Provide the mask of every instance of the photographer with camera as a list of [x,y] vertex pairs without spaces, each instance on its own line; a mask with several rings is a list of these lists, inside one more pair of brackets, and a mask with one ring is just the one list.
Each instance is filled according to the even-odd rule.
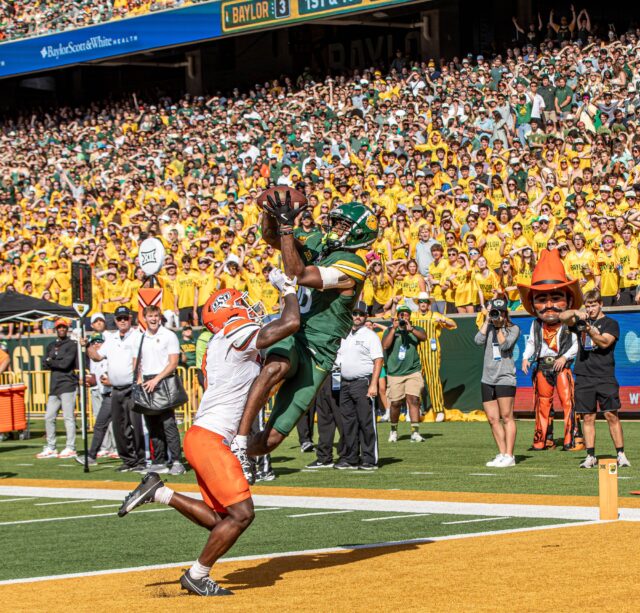
[[614,351],[620,335],[619,323],[602,312],[603,302],[599,291],[595,289],[585,293],[583,309],[566,311],[560,315],[560,320],[567,324],[578,336],[579,348],[574,369],[575,379],[575,411],[583,416],[583,432],[588,455],[579,466],[583,468],[594,468],[599,464],[595,452],[595,424],[597,408],[604,413],[617,454],[618,466],[629,467],[630,463],[625,454],[623,433],[618,411],[621,405],[619,395],[619,385],[615,375]]
[[391,430],[388,442],[397,442],[398,438],[397,429],[400,412],[403,402],[406,401],[411,422],[411,442],[420,442],[424,440],[419,433],[420,409],[420,401],[424,386],[424,380],[422,374],[422,367],[418,350],[419,344],[427,340],[427,335],[423,328],[410,324],[411,310],[407,305],[400,305],[397,309],[397,315],[392,324],[385,332],[382,338],[382,347],[385,353],[385,358],[388,380],[388,398],[391,403],[390,418]]
[[520,335],[520,328],[509,319],[507,300],[498,297],[489,303],[484,322],[475,337],[474,342],[478,345],[485,347],[481,385],[483,408],[489,421],[494,439],[498,448],[498,453],[494,459],[485,464],[489,467],[503,468],[515,466],[514,448],[517,430],[513,412],[516,389],[516,369],[512,351]]

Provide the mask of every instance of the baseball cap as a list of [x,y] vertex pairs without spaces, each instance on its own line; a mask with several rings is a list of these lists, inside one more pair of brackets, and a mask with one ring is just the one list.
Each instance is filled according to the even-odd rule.
[[5,341],[0,341],[0,350],[7,351],[8,349],[8,343]]
[[101,334],[95,334],[90,336],[88,342],[89,344],[102,343],[105,341],[104,336]]
[[131,316],[131,312],[129,308],[125,306],[120,306],[118,307],[117,307],[114,313],[114,317],[116,318],[121,317],[129,317]]
[[412,311],[406,304],[402,304],[397,307],[396,312],[399,313],[404,312],[411,313]]
[[54,325],[55,330],[59,327],[64,327],[69,328],[70,326],[70,321],[65,318],[56,318]]
[[355,312],[361,313],[366,315],[367,313],[367,308],[366,304],[362,301],[358,301],[352,310],[352,313],[357,313]]
[[504,299],[500,298],[496,298],[490,302],[490,306],[489,310],[495,309],[500,311],[503,312],[507,312],[508,310],[507,302]]
[[96,321],[100,319],[107,321],[104,315],[104,314],[100,312],[95,312],[97,313],[92,314],[90,319],[90,323],[92,324]]

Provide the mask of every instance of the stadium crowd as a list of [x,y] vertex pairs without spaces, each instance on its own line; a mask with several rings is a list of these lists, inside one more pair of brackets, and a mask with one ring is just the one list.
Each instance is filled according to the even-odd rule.
[[175,313],[181,323],[199,324],[198,310],[217,286],[246,290],[252,300],[261,300],[267,313],[278,313],[278,296],[266,279],[280,255],[261,240],[257,195],[270,184],[297,186],[305,191],[312,206],[301,216],[295,235],[302,241],[326,227],[329,211],[340,202],[360,201],[373,208],[379,219],[379,238],[364,255],[370,269],[362,298],[373,315],[389,315],[402,300],[415,310],[419,293],[428,291],[434,312],[474,312],[499,295],[507,298],[510,310],[520,309],[516,283],[529,283],[537,255],[543,248],[558,249],[570,277],[579,279],[581,290],[600,289],[605,305],[628,305],[640,300],[638,250],[640,178],[640,67],[640,41],[637,30],[599,40],[582,12],[572,21],[563,18],[544,36],[533,25],[523,42],[492,58],[480,56],[413,62],[398,52],[388,65],[317,79],[308,70],[295,81],[285,77],[252,87],[250,91],[199,97],[141,99],[140,95],[78,108],[65,107],[6,118],[0,125],[0,206],[3,222],[0,232],[0,291],[10,289],[70,305],[70,263],[77,260],[91,263],[95,273],[93,310],[111,317],[119,305],[137,309],[135,292],[145,276],[137,265],[137,245],[143,236],[159,236],[169,253],[161,279],[164,289],[163,310]]
[[61,32],[77,28],[94,25],[122,18],[140,16],[148,13],[171,8],[182,8],[205,0],[76,0],[72,2],[45,0],[8,0],[0,4],[0,41],[8,41],[51,33]]

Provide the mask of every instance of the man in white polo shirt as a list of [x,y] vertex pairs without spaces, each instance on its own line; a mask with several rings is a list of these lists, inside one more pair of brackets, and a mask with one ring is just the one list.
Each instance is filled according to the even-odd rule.
[[363,302],[358,302],[352,311],[353,323],[352,329],[348,336],[342,341],[337,358],[341,374],[340,399],[340,412],[342,416],[344,451],[343,458],[335,464],[334,468],[341,470],[357,469],[366,470],[376,470],[378,466],[378,453],[375,402],[378,392],[378,383],[384,360],[381,341],[374,331],[365,326],[367,307]]
[[[140,354],[140,364],[137,369],[134,363],[134,369],[147,392],[151,393],[162,380],[168,377],[175,376],[180,354],[178,335],[161,325],[161,309],[153,305],[145,307],[143,313],[147,326],[143,336]],[[175,418],[175,411],[172,409],[156,415],[143,415],[153,446],[152,464],[147,471],[158,473],[168,473],[172,475],[181,475],[186,472],[181,460],[182,451],[180,437]],[[171,465],[169,459],[167,451],[171,453]]]
[[123,464],[115,470],[122,472],[145,470],[145,449],[141,415],[131,410],[130,401],[133,378],[133,361],[137,354],[141,337],[140,331],[132,328],[131,310],[124,306],[119,306],[114,313],[117,330],[105,337],[105,341],[99,348],[95,345],[88,345],[87,350],[88,357],[96,363],[107,359],[107,372],[101,375],[101,382],[105,385],[111,386],[111,407],[113,430],[117,450]]

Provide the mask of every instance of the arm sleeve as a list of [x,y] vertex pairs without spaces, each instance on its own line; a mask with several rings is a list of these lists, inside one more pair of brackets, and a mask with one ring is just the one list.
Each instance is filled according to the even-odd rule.
[[369,348],[372,361],[384,357],[384,355],[380,338],[372,331],[371,331],[369,343]]
[[568,351],[562,356],[568,360],[572,360],[577,356],[579,346],[578,342],[578,338],[576,334],[572,332],[571,334],[572,338],[572,344]]
[[514,325],[508,328],[505,340],[500,346],[500,350],[506,351],[510,350],[514,346],[518,339],[520,331],[518,326]]
[[475,334],[474,340],[475,344],[481,346],[485,344],[486,342],[486,335],[479,331]]
[[529,360],[533,357],[535,348],[534,344],[533,323],[532,325],[529,336],[526,342],[525,349],[522,356],[524,360]]
[[169,336],[167,347],[169,355],[175,355],[180,353],[180,346],[179,341],[177,335],[172,331]]

